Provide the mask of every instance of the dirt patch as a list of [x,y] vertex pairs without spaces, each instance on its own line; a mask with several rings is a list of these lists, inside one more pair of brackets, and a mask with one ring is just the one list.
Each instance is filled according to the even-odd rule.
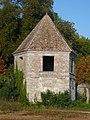
[[0,110],[0,120],[90,120],[90,113],[84,112],[79,112],[69,111],[55,110],[38,110],[40,111],[36,110],[32,110],[34,111],[27,111],[23,112],[25,111],[19,112],[1,112]]

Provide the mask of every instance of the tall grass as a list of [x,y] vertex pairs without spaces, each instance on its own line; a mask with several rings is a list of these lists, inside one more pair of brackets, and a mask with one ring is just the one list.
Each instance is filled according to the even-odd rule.
[[7,101],[0,98],[0,110],[3,111],[19,111],[23,110],[23,107],[21,103],[16,101]]

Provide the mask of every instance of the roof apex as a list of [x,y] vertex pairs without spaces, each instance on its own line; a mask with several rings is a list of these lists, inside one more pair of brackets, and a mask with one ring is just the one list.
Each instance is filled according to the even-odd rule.
[[21,52],[30,50],[31,51],[72,51],[72,50],[67,43],[64,38],[55,26],[53,22],[47,13],[44,16],[36,26],[31,32],[25,39],[13,54],[19,53]]

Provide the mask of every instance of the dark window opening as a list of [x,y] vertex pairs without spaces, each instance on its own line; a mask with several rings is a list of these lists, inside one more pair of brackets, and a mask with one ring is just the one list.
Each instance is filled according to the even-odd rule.
[[54,71],[54,56],[43,56],[43,71]]
[[23,60],[23,57],[20,57],[21,60]]

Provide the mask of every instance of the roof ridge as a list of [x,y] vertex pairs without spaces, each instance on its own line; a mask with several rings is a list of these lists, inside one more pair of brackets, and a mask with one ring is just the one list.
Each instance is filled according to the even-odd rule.
[[[39,22],[31,32],[33,32],[36,28],[37,27],[39,26],[42,21],[43,20],[45,16],[44,15],[43,19],[42,18]],[[29,46],[28,44],[28,48],[29,48],[35,37],[34,35],[34,38],[31,40]],[[38,32],[37,30],[36,33]],[[47,13],[46,14],[47,16]]]
[[[57,28],[53,22],[53,21],[51,21],[54,27],[53,28],[55,29],[55,32],[57,32],[59,37],[61,36],[62,39],[64,39],[65,42],[65,41],[69,48],[69,46],[68,43],[66,42],[66,40],[63,35],[60,32]],[[49,17],[50,19],[52,19]],[[56,31],[57,30],[57,31]]]

